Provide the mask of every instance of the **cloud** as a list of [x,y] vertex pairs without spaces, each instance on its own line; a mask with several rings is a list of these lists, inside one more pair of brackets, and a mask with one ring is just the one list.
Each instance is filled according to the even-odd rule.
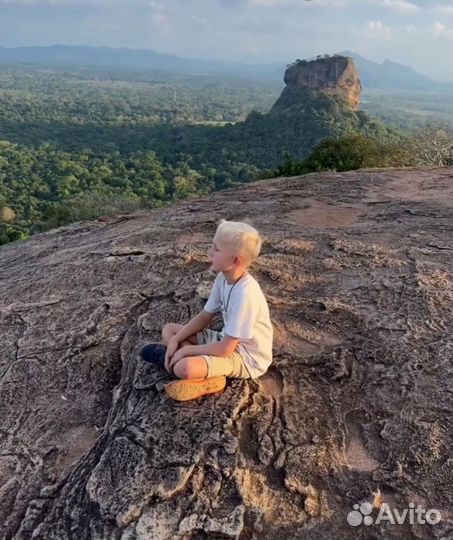
[[288,31],[289,25],[280,19],[276,18],[272,19],[255,20],[251,18],[246,18],[234,24],[235,28],[239,29],[242,32],[249,34],[257,35],[264,34],[276,34],[282,31]]
[[210,24],[208,20],[195,14],[191,14],[190,16],[193,21],[199,25],[205,28],[209,28]]
[[162,12],[156,12],[151,15],[151,22],[153,26],[159,29],[164,30],[168,30],[170,25],[170,20],[169,16]]
[[150,2],[147,0],[0,0],[0,4],[23,7],[33,6],[54,7],[62,7],[81,6],[97,8],[100,7],[107,7],[105,8],[113,7],[117,5],[141,5],[146,6]]
[[312,7],[329,6],[339,8],[343,8],[350,5],[350,0],[248,0],[249,4],[253,6],[275,7],[283,5],[290,6],[308,6]]
[[170,29],[170,24],[171,20],[170,16],[169,11],[166,5],[155,0],[149,0],[149,6],[153,12],[151,15],[151,24],[157,29],[161,31],[166,32]]
[[348,0],[312,0],[314,1],[310,4],[308,5],[313,6],[329,6],[341,9],[345,8],[350,6],[350,1]]
[[381,0],[380,4],[384,7],[401,14],[417,13],[421,9],[416,4],[403,0]]
[[391,39],[391,34],[390,27],[386,26],[379,20],[374,20],[376,21],[371,21],[367,22],[366,27],[368,31],[368,37],[374,37],[386,39]]
[[0,0],[0,4],[7,4],[21,6],[31,6],[44,5],[51,6],[68,5],[70,2],[67,0]]
[[166,11],[166,7],[161,3],[154,0],[149,0],[149,6],[154,10],[160,12]]
[[435,37],[437,38],[444,37],[450,40],[453,40],[453,31],[451,28],[447,28],[445,25],[438,21],[435,21],[432,26],[432,30]]
[[251,43],[251,44],[243,46],[242,49],[243,52],[250,55],[256,55],[260,53],[261,51],[260,47],[258,45]]
[[[303,5],[313,7],[323,7],[327,6],[342,9],[351,6],[352,1],[357,5],[363,3],[363,0],[248,0],[249,4],[254,6],[275,7],[284,5],[291,6]],[[368,2],[391,10],[401,14],[417,13],[420,9],[419,6],[407,0],[368,0]]]
[[260,6],[264,6],[271,7],[287,3],[289,2],[286,0],[250,0],[250,4],[253,5]]
[[450,15],[453,15],[453,5],[437,5],[432,8],[433,10],[434,11],[438,13]]

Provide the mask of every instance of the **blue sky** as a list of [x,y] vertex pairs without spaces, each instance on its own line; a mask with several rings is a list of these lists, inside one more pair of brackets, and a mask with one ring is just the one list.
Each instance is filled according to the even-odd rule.
[[281,61],[287,63],[294,60],[319,54],[339,52],[348,49],[379,62],[387,58],[413,67],[423,73],[438,79],[451,79],[453,28],[453,3],[446,0],[0,0],[0,46],[8,47],[38,45],[67,44],[104,45],[114,47],[147,48],[189,57],[267,62]]

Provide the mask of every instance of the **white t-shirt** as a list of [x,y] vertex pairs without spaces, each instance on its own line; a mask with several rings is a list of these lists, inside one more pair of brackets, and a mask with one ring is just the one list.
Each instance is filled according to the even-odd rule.
[[213,313],[222,312],[224,326],[221,332],[222,336],[228,335],[239,339],[238,349],[252,378],[256,378],[265,373],[272,361],[273,327],[270,318],[268,304],[259,284],[254,277],[247,272],[236,284],[228,284],[223,272],[219,272],[214,282],[209,298],[204,307],[206,311]]

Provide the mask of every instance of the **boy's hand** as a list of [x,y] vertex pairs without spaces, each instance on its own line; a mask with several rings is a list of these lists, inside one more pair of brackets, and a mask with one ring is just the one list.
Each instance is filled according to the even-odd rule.
[[189,346],[186,345],[177,350],[169,360],[168,365],[171,370],[175,364],[182,358],[190,355],[189,350]]
[[174,336],[167,342],[166,358],[171,358],[171,356],[175,353],[179,346],[179,342],[175,336]]
[[179,344],[178,340],[173,336],[168,342],[167,344],[167,348],[166,352],[164,365],[168,372],[169,362],[170,360],[178,348]]

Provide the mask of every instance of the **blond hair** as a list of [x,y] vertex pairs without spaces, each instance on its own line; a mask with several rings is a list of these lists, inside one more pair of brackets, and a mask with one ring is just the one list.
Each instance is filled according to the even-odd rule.
[[244,259],[245,267],[250,265],[258,258],[262,244],[262,238],[256,229],[250,224],[246,222],[238,222],[221,219],[217,228],[214,238],[231,249],[233,255],[241,255]]

